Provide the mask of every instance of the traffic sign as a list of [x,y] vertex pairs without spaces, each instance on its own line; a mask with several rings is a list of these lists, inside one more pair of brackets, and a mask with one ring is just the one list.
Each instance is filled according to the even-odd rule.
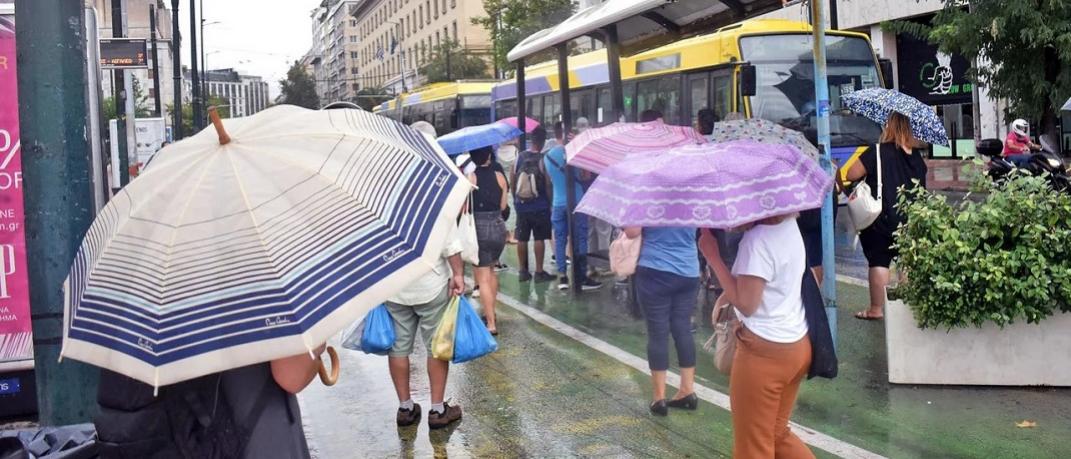
[[102,69],[147,69],[148,65],[145,39],[100,39],[100,65]]

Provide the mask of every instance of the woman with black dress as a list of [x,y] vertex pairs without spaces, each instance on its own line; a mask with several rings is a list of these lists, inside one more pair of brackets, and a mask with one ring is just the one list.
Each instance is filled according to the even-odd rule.
[[472,201],[479,249],[479,263],[475,268],[475,277],[480,289],[480,297],[487,326],[493,335],[497,335],[496,315],[494,310],[498,291],[498,282],[495,264],[503,251],[506,244],[507,229],[503,217],[503,212],[507,206],[507,182],[504,174],[493,167],[492,149],[488,146],[470,152],[471,159],[476,166],[473,172],[468,175],[469,179],[477,188],[473,193]]
[[[849,161],[844,172],[845,178],[853,182],[862,179],[869,185],[876,199],[878,190],[878,170],[881,174],[882,200],[882,212],[875,222],[860,232],[859,237],[869,268],[868,274],[869,280],[870,304],[868,309],[855,314],[856,318],[867,320],[879,320],[883,318],[885,291],[890,279],[890,264],[898,254],[894,246],[893,233],[904,219],[904,215],[897,208],[899,193],[926,185],[927,167],[922,154],[917,148],[922,143],[914,137],[908,118],[898,113],[893,113],[886,124],[878,145],[869,149],[860,155],[857,161]],[[881,167],[877,167],[880,159]]]

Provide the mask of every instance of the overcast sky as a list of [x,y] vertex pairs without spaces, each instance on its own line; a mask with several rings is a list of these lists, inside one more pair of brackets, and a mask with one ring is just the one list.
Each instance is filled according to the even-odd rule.
[[[220,24],[206,25],[204,34],[206,58],[210,69],[235,68],[244,73],[263,77],[270,85],[272,99],[279,94],[278,80],[283,79],[291,63],[304,55],[311,45],[310,12],[321,0],[204,0],[203,16],[207,24],[218,21]],[[190,62],[189,1],[181,0],[179,10],[182,35],[182,63],[188,67]],[[198,39],[200,45],[202,38],[199,32]]]

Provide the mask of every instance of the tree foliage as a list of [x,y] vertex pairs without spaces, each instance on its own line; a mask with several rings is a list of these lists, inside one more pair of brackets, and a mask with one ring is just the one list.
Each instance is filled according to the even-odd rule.
[[1042,132],[1056,135],[1057,110],[1071,94],[1071,0],[971,0],[969,12],[962,0],[944,0],[945,6],[936,16],[931,28],[900,21],[886,28],[904,32],[926,39],[939,46],[942,51],[962,55],[973,61],[978,57],[993,64],[973,68],[970,76],[974,81],[988,89],[993,96],[1009,101],[1007,116],[1040,120]]
[[[185,136],[190,136],[196,133],[193,128],[193,111],[191,103],[184,103],[182,106],[182,131]],[[209,96],[206,107],[210,107],[214,106],[219,107],[218,111],[221,118],[229,118],[231,115],[229,106],[227,101],[222,98],[215,96]],[[166,109],[168,113],[174,113],[174,108],[172,104],[167,104]]]
[[374,107],[392,98],[393,97],[385,93],[387,92],[381,88],[363,88],[357,92],[356,104],[365,110],[371,112]]
[[277,102],[283,104],[289,104],[311,109],[318,109],[321,105],[316,90],[315,82],[301,63],[296,60],[287,72],[287,78],[279,81],[281,88],[281,94]]
[[[135,113],[135,118],[146,118],[154,115],[148,96],[143,89],[138,79],[134,77],[133,82],[133,93]],[[101,108],[103,112],[104,119],[108,120],[117,118],[116,105],[115,97],[107,97],[102,100]]]
[[482,26],[488,31],[495,46],[495,58],[500,68],[509,68],[511,65],[506,56],[510,50],[526,38],[539,31],[561,23],[572,15],[576,9],[576,4],[571,0],[484,0],[483,4],[488,16],[473,18],[473,23]]
[[421,72],[424,76],[427,83],[431,83],[447,81],[455,81],[461,79],[475,79],[491,77],[488,67],[488,63],[482,58],[463,48],[457,41],[448,40],[433,48],[430,59],[421,67]]

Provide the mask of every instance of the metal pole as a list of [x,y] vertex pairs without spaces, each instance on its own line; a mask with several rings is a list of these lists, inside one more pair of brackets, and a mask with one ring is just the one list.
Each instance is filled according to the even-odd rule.
[[155,116],[158,117],[162,116],[162,111],[158,57],[157,40],[157,16],[155,4],[150,4],[150,34],[152,59],[153,63],[152,69],[154,89],[154,102]]
[[201,83],[199,75],[198,53],[197,32],[197,17],[194,0],[190,0],[190,15],[189,24],[190,26],[191,64],[192,118],[193,130],[198,132],[202,126],[201,121],[202,102],[201,97]]
[[607,54],[608,70],[608,75],[611,92],[611,118],[610,122],[618,122],[624,115],[624,102],[623,87],[620,64],[619,43],[616,24],[605,27],[605,45]]
[[[813,32],[814,50],[814,74],[817,115],[817,134],[819,146],[821,151],[820,164],[831,176],[835,176],[831,159],[830,112],[826,58],[825,25],[825,3],[821,1],[812,1]],[[823,286],[823,290],[826,301],[826,309],[834,344],[837,337],[836,281],[834,245],[833,196],[831,192],[826,198],[822,208]]]
[[516,83],[517,113],[518,121],[518,126],[521,132],[519,143],[519,147],[521,151],[527,151],[526,116],[526,99],[525,66],[525,59],[517,60]]
[[830,20],[830,30],[839,30],[838,9],[838,0],[829,0],[830,2],[829,10]]
[[[119,152],[119,166],[120,187],[129,183],[129,160],[127,151],[128,147],[126,139],[126,105],[125,70],[117,69],[112,71],[112,80],[113,98],[117,123],[117,136],[110,141],[116,145]],[[124,0],[111,0],[111,21],[113,38],[125,38],[124,15]]]
[[65,298],[63,284],[81,241],[92,221],[95,207],[86,120],[87,70],[85,64],[87,44],[82,1],[19,0],[16,4],[17,69],[19,108],[24,185],[26,252],[32,322],[39,421],[44,427],[89,422],[97,410],[96,389],[99,373],[97,368],[70,360],[58,362],[62,341]]
[[183,139],[182,94],[181,55],[181,40],[179,28],[179,4],[180,0],[171,0],[172,9],[171,13],[172,23],[172,35],[171,50],[173,70],[173,105],[172,109],[174,118],[172,126],[173,130],[173,140],[176,141]]
[[[572,258],[570,279],[574,293],[579,294],[582,290],[582,279],[587,273],[581,270],[581,265],[586,265],[582,261],[586,259],[586,255],[577,243],[579,239],[574,212],[577,205],[575,194],[576,184],[574,178],[574,168],[566,163],[565,168],[567,203],[567,222],[569,238],[572,250]],[[558,66],[561,103],[561,116],[563,143],[567,141],[571,128],[571,118],[570,95],[568,65],[568,48],[564,44],[558,46]]]
[[[205,38],[204,27],[205,21],[203,17],[203,0],[199,0],[200,31],[201,73],[201,93],[203,97],[202,108],[207,112],[207,107],[210,102],[211,97],[208,92],[207,84],[208,86],[208,69],[205,48]],[[204,120],[201,125],[203,126],[207,126],[207,120]]]

